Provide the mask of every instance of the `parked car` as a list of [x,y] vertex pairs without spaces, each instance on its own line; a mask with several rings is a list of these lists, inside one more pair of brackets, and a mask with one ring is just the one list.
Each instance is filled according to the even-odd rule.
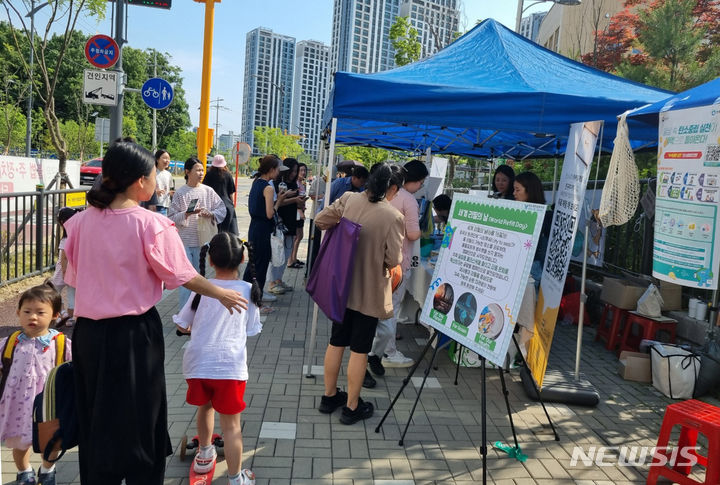
[[81,165],[80,170],[80,184],[91,187],[98,174],[100,174],[102,170],[102,158],[95,158]]

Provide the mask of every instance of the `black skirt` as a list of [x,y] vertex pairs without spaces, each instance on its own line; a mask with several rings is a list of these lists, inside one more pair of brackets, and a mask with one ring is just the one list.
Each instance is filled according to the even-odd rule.
[[118,483],[124,477],[129,485],[141,476],[140,484],[163,484],[166,455],[173,453],[167,429],[167,402],[164,369],[164,342],[161,319],[154,307],[144,314],[97,320],[78,317],[72,342],[79,430],[79,457],[81,484]]

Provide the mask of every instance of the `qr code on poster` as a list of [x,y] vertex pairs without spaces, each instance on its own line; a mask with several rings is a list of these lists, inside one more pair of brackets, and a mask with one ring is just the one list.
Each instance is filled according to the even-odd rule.
[[706,157],[706,161],[720,161],[720,145],[708,145],[707,148]]
[[545,270],[551,277],[557,281],[563,280],[569,259],[570,247],[576,219],[574,214],[556,211],[553,221],[547,252],[547,262]]

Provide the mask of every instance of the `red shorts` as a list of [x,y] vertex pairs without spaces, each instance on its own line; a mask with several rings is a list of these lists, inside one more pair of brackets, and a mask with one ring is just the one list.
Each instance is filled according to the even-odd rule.
[[245,409],[244,395],[247,381],[231,380],[203,379],[187,379],[188,387],[186,398],[186,403],[197,406],[202,406],[210,402],[215,410],[221,414],[232,415],[240,413]]

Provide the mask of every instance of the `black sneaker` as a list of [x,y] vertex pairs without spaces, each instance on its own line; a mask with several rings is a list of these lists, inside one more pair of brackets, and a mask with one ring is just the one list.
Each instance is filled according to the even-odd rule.
[[37,479],[37,485],[56,485],[56,470],[54,469],[47,473],[41,473],[39,469]]
[[366,372],[362,386],[362,387],[370,389],[375,388],[377,383],[376,381],[372,376],[368,370],[366,370]]
[[368,363],[369,367],[373,374],[377,376],[382,376],[385,374],[385,370],[382,364],[381,357],[376,355],[368,355]]
[[337,388],[336,394],[330,397],[326,396],[322,396],[320,405],[318,409],[322,413],[329,414],[334,412],[338,408],[344,406],[347,402],[347,393]]
[[341,423],[348,425],[354,424],[358,421],[366,419],[372,416],[374,411],[374,406],[369,402],[365,402],[359,398],[357,407],[354,411],[345,406],[344,405],[340,419]]

